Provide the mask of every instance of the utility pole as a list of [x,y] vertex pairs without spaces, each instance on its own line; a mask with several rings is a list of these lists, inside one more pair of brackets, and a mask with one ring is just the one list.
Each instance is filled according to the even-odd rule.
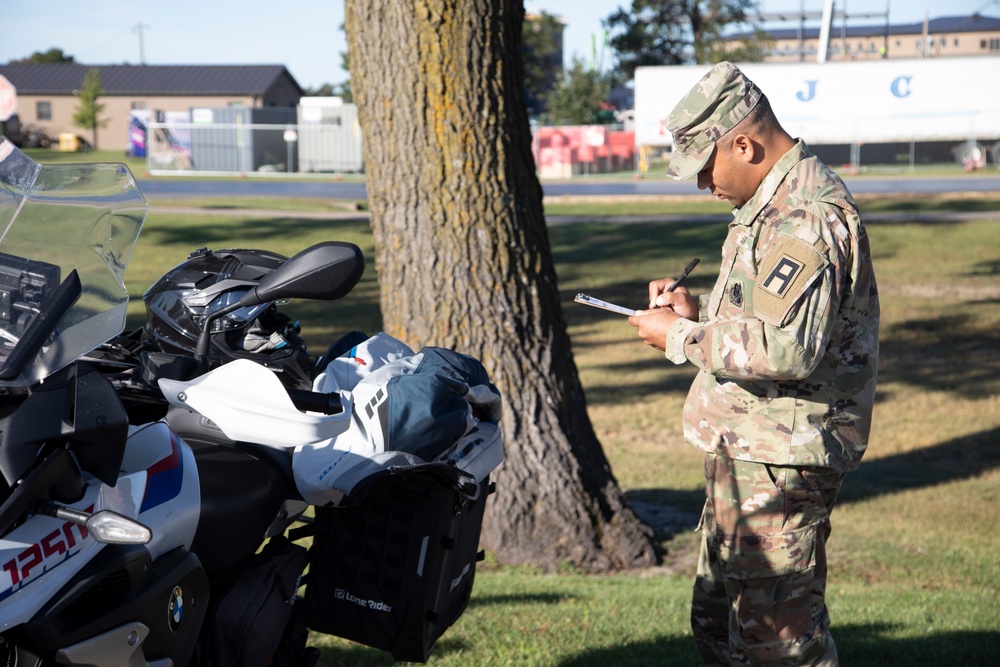
[[146,25],[139,21],[133,28],[133,32],[137,32],[139,39],[140,61],[141,66],[146,64],[144,50],[143,29],[146,28],[150,28],[151,26]]
[[817,63],[823,63],[827,62],[830,34],[833,20],[834,0],[825,0],[822,13],[819,41],[817,51]]

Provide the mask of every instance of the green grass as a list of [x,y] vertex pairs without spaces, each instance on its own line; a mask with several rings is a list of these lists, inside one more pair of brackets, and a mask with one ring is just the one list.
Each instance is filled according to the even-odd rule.
[[[688,625],[690,582],[686,575],[625,574],[608,577],[528,574],[511,570],[477,575],[474,597],[462,618],[438,642],[428,664],[446,666],[563,667],[700,666]],[[863,667],[931,665],[995,664],[996,622],[974,617],[977,608],[989,610],[993,604],[990,591],[929,591],[883,585],[840,586],[831,589],[831,612],[838,621],[834,631],[842,664]],[[340,640],[323,638],[323,664],[340,667],[386,667],[397,664],[388,654]]]
[[139,175],[145,172],[145,158],[137,158],[129,156],[121,151],[112,151],[98,150],[71,152],[60,151],[55,148],[26,148],[21,150],[29,157],[41,163],[52,164],[99,163],[109,162],[126,164],[133,174]]
[[[995,665],[1000,657],[1000,536],[996,530],[1000,496],[1000,225],[987,219],[915,223],[907,218],[913,199],[893,202],[883,199],[862,204],[865,210],[903,211],[901,218],[869,224],[883,309],[879,393],[870,448],[860,470],[848,475],[834,518],[830,550],[829,602],[842,663],[854,666]],[[688,281],[694,291],[711,289],[726,225],[694,221],[687,223],[618,224],[599,222],[552,226],[550,232],[565,313],[592,420],[619,481],[633,500],[672,505],[677,511],[664,537],[669,554],[662,568],[595,577],[569,572],[551,574],[487,563],[479,569],[470,608],[439,642],[429,664],[450,667],[481,665],[602,667],[698,664],[687,621],[696,539],[693,529],[703,497],[701,455],[682,442],[679,415],[693,371],[664,362],[657,352],[642,345],[622,317],[571,303],[577,290],[625,304],[642,305],[648,279],[675,274],[695,255],[704,260]],[[293,303],[313,351],[354,328],[374,333],[381,326],[371,236],[366,220],[312,220],[278,212],[254,218],[182,214],[153,207],[125,280],[135,298],[161,273],[197,247],[263,247],[289,255],[319,240],[347,240],[360,244],[370,262],[360,286],[342,302],[330,304]],[[386,653],[318,635],[324,666],[395,665]],[[594,203],[581,210],[596,215],[674,215],[676,201],[653,204]],[[1000,211],[998,198],[923,199],[916,211]],[[135,299],[131,323],[141,322],[141,301]],[[683,213],[717,213],[708,208]]]
[[[133,157],[122,151],[92,150],[73,152],[64,152],[54,148],[27,148],[22,150],[26,155],[43,164],[93,163],[105,162],[126,164],[137,178],[147,176],[147,157]],[[352,181],[364,181],[364,174],[347,173],[327,174],[318,174],[298,173],[291,176],[280,175],[256,176],[260,178],[277,178],[302,181],[313,181],[322,179]],[[184,179],[244,181],[249,176],[235,172],[230,176],[206,176],[200,175],[193,177],[187,174],[157,174],[156,179],[167,180]]]

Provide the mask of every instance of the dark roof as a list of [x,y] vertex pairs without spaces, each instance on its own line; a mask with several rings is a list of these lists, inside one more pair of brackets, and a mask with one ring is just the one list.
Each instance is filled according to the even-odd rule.
[[[1000,18],[991,17],[974,14],[970,16],[953,16],[936,18],[928,20],[928,31],[929,35],[952,34],[970,32],[1000,31]],[[886,34],[893,35],[923,35],[923,22],[903,24],[884,24],[847,26],[844,30],[836,20],[831,27],[831,38],[843,36],[850,38],[856,38],[882,36]],[[765,29],[766,34],[774,39],[797,39],[799,35],[799,28],[782,28],[780,29]],[[802,39],[818,39],[821,28],[814,26],[802,29]],[[738,34],[728,35],[730,39],[749,36],[749,32],[744,31]]]
[[101,87],[105,95],[263,95],[281,77],[286,77],[301,94],[303,90],[283,65],[107,65],[95,66],[72,63],[43,64],[13,63],[0,66],[0,74],[7,78],[21,94],[70,94],[81,87],[86,74],[92,67],[100,71]]

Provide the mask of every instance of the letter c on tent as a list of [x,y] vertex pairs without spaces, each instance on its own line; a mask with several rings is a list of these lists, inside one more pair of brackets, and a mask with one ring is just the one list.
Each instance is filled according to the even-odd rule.
[[893,95],[900,98],[906,97],[911,94],[910,86],[911,76],[900,76],[893,80],[890,88]]

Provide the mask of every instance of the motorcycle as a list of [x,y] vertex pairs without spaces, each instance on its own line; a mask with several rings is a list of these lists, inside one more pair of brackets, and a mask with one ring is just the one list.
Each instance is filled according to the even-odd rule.
[[[381,388],[382,402],[407,400],[400,378],[428,379],[468,403],[465,422],[430,450],[394,449],[402,425],[386,424],[379,446],[340,441],[359,429],[374,430],[373,415],[393,412],[356,404],[368,378],[346,388],[330,384],[327,372],[366,337],[356,335],[313,362],[276,304],[291,298],[334,300],[347,295],[363,274],[363,257],[355,245],[333,242],[317,244],[288,259],[261,251],[197,251],[189,260],[219,264],[210,271],[185,265],[146,293],[149,322],[140,330],[123,334],[128,296],[122,280],[145,217],[147,205],[127,168],[121,165],[38,165],[0,136],[0,475],[0,653],[10,665],[312,665],[319,653],[306,645],[310,631],[341,636],[391,652],[399,660],[425,662],[437,638],[462,615],[471,594],[485,500],[493,488],[488,475],[503,460],[498,397],[474,359],[430,348],[385,365],[393,379]],[[322,488],[301,483],[296,459],[328,462]],[[450,428],[455,417],[436,418]]]

